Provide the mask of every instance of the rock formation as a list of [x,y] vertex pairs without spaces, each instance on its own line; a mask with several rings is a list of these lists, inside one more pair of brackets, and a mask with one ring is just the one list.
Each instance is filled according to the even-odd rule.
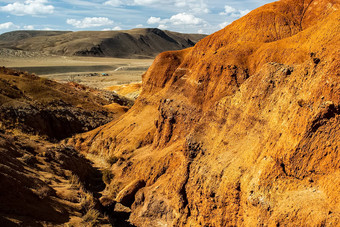
[[257,9],[223,29],[203,39],[192,48],[160,54],[143,77],[143,89],[134,106],[121,118],[93,131],[83,134],[81,140],[75,141],[79,150],[103,156],[114,156],[119,160],[110,167],[114,176],[102,200],[112,200],[131,207],[130,221],[138,226],[253,226],[258,225],[335,226],[340,224],[340,170],[340,72],[340,57],[339,52],[340,40],[340,3],[336,0],[282,0]]

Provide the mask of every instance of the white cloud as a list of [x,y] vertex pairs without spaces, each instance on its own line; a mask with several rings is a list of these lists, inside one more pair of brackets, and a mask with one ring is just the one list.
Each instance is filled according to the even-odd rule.
[[200,18],[194,16],[194,15],[186,13],[179,13],[175,15],[174,15],[169,18],[161,19],[163,18],[157,17],[150,17],[147,21],[148,24],[158,24],[158,28],[161,29],[168,29],[170,26],[170,29],[179,28],[183,30],[190,26],[191,30],[193,27],[197,27],[197,29],[200,29],[207,26],[207,22]]
[[34,26],[32,25],[27,25],[23,27],[23,29],[28,30],[33,30],[34,28]]
[[163,20],[159,17],[152,17],[154,16],[150,17],[147,21],[148,24],[155,24],[160,23],[158,24],[165,23],[165,20]]
[[204,22],[202,19],[196,17],[191,14],[184,13],[180,13],[175,15],[174,15],[168,20],[174,25],[196,25],[200,24]]
[[113,21],[105,17],[95,17],[89,18],[91,17],[87,17],[81,20],[71,19],[67,19],[67,24],[69,24],[77,28],[81,28],[98,27],[105,26],[114,24],[113,23]]
[[197,14],[198,13],[209,13],[210,11],[207,4],[202,0],[201,1],[193,0],[175,0],[175,6],[182,9],[184,8],[189,10],[187,11],[190,12]]
[[197,32],[197,33],[202,34],[204,33],[203,29],[199,29]]
[[117,7],[122,5],[124,3],[122,1],[118,0],[110,0],[103,3],[105,4],[103,5],[107,5]]
[[221,15],[226,15],[231,17],[238,18],[243,16],[249,13],[251,11],[247,9],[245,10],[239,10],[228,5],[225,5],[224,10],[225,11],[218,13]]
[[20,27],[16,25],[12,22],[8,22],[0,24],[0,30],[11,29],[17,29]]
[[237,12],[238,11],[234,8],[228,5],[225,5],[225,11],[220,13],[221,15],[225,15]]
[[143,24],[139,24],[134,27],[138,28],[143,28],[144,27]]
[[54,11],[54,6],[50,5],[47,5],[48,1],[46,0],[27,0],[23,3],[19,2],[15,2],[11,4],[9,4],[5,6],[0,7],[0,11],[2,11],[19,16],[28,15],[35,15],[48,14],[52,14]]
[[163,24],[160,24],[158,27],[158,29],[164,30],[168,28],[169,27]]

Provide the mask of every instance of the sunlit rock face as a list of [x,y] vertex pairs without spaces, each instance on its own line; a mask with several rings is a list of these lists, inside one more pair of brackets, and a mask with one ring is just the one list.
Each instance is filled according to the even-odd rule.
[[132,109],[119,119],[86,134],[76,143],[79,150],[105,156],[117,156],[120,160],[111,166],[115,177],[107,189],[106,197],[131,207],[130,221],[138,226],[221,226],[287,225],[334,226],[340,222],[339,198],[340,172],[340,106],[339,5],[339,1],[325,0],[306,1],[296,0],[283,0],[259,8],[221,30],[205,38],[192,48],[160,54],[143,77],[143,90]]

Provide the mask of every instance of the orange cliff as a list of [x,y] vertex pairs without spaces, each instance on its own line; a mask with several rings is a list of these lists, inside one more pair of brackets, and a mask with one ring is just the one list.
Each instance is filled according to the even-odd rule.
[[153,64],[143,76],[143,91],[132,108],[119,119],[86,134],[76,143],[79,150],[107,157],[116,156],[120,160],[110,167],[115,177],[105,191],[105,200],[117,201],[131,208],[130,221],[138,226],[252,226],[256,225],[335,226],[340,225],[340,157],[339,153],[340,145],[340,25],[339,0],[282,0],[259,8],[221,30],[200,41],[195,47],[180,51],[162,53],[155,60]]

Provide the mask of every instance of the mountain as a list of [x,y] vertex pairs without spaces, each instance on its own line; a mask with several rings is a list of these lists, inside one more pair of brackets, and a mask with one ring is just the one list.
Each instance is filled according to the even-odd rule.
[[36,31],[17,31],[6,33],[0,35],[0,47],[29,51],[41,51],[50,54],[74,56],[96,56],[107,57],[130,58],[151,58],[162,52],[170,50],[178,50],[192,46],[207,35],[195,34],[185,34],[152,28],[145,29],[139,28],[125,31],[90,31],[70,32],[54,31],[56,32]]
[[339,0],[281,0],[259,8],[221,30],[201,40],[194,47],[179,51],[162,52],[143,76],[142,92],[131,109],[118,120],[70,140],[70,144],[75,144],[79,151],[99,156],[111,156],[121,161],[113,163],[110,169],[114,177],[100,201],[115,201],[131,208],[130,222],[138,226],[294,226],[336,226],[340,224],[340,155],[340,54]]
[[34,37],[45,36],[53,36],[69,33],[69,31],[39,31],[31,30],[33,31],[27,30],[18,30],[20,31],[15,31],[4,33],[0,35],[0,42],[9,42],[18,41]]

